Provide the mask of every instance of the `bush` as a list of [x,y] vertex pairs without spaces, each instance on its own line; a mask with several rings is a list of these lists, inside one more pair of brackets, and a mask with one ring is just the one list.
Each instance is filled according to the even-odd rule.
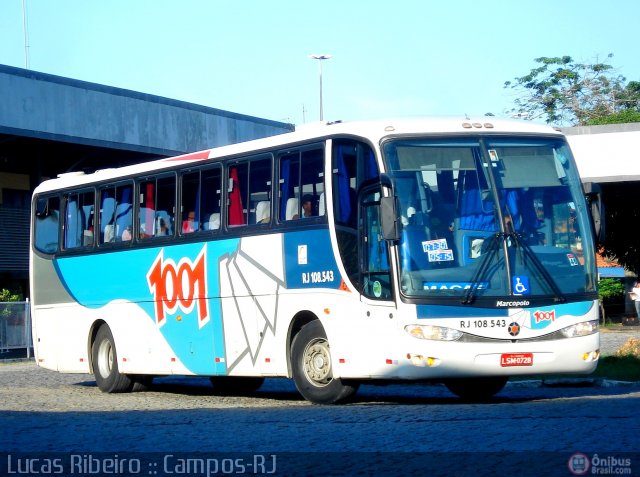
[[637,358],[640,358],[640,340],[636,338],[629,338],[623,345],[615,354],[616,356],[620,357],[629,356]]
[[[22,301],[22,295],[14,293],[7,289],[2,289],[0,292],[0,304],[4,302],[13,302]],[[0,317],[9,318],[12,314],[12,310],[10,306],[0,306]]]
[[614,278],[602,278],[598,283],[599,297],[601,301],[613,301],[624,296],[625,292],[625,287],[623,283],[619,280]]

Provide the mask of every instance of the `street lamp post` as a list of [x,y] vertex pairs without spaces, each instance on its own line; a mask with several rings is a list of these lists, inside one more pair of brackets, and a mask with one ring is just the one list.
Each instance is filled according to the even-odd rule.
[[333,56],[324,54],[313,54],[309,57],[318,61],[319,67],[319,91],[320,121],[324,120],[323,119],[323,97],[322,74],[322,61],[330,59]]

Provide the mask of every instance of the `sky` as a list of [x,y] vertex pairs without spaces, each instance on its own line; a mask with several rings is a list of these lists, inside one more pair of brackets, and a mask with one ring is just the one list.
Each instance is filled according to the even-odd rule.
[[[640,81],[640,54],[636,43],[640,4],[638,0],[452,0],[325,0],[319,1],[287,0],[0,0],[0,64],[18,67],[184,101],[271,120],[300,124],[320,120],[320,62],[322,67],[323,120],[355,120],[428,115],[485,115],[508,116],[516,96],[503,83],[531,72],[538,57],[571,56],[574,60],[589,62],[607,60],[626,79]],[[311,54],[332,55],[322,62],[310,58]],[[26,11],[26,35],[22,16]]]

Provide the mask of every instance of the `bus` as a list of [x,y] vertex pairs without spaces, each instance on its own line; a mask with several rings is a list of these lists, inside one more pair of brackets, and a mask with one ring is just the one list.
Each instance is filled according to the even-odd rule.
[[419,118],[303,125],[291,133],[113,169],[66,173],[41,183],[33,193],[30,274],[34,347],[37,365],[64,373],[92,373],[101,392],[126,392],[147,387],[154,377],[173,375],[208,377],[219,392],[254,392],[269,377],[291,378],[302,397],[314,403],[338,403],[354,395],[360,384],[411,381],[444,383],[454,394],[467,399],[487,399],[499,392],[511,376],[593,372],[599,359],[599,312],[594,244],[599,198],[596,188],[581,183],[566,137],[553,128],[527,122],[495,119]]

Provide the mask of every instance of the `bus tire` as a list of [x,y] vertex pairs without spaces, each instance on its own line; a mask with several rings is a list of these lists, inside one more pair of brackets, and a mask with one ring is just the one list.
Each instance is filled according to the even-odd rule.
[[130,377],[119,372],[118,365],[117,353],[114,339],[109,327],[103,324],[98,331],[92,346],[92,358],[93,370],[97,385],[100,390],[104,392],[111,393],[128,392],[132,390],[134,382]]
[[129,378],[133,380],[132,392],[139,392],[148,391],[151,387],[153,383],[154,375],[134,375]]
[[475,378],[464,378],[452,379],[445,381],[445,385],[452,393],[465,400],[472,401],[486,401],[502,390],[508,381],[508,377],[479,377]]
[[211,376],[210,380],[216,394],[227,395],[240,395],[251,394],[257,391],[262,385],[265,379],[262,377],[247,377],[225,376]]
[[294,338],[291,349],[291,364],[293,380],[299,393],[310,402],[318,404],[332,404],[342,401],[351,396],[358,390],[358,383],[349,383],[337,378],[333,378],[330,348],[325,332],[320,322],[316,320],[305,325]]

